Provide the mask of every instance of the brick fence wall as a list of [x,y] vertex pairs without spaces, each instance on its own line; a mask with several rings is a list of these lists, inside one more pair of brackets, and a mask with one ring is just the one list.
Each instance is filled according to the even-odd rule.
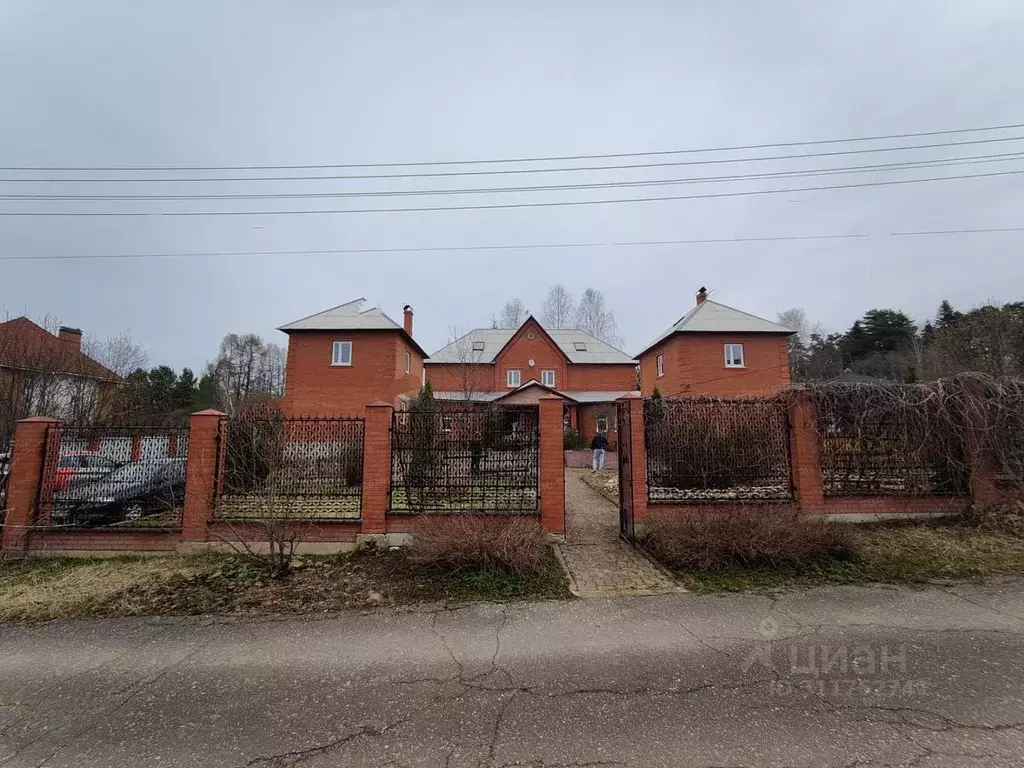
[[970,466],[970,493],[960,496],[855,496],[837,497],[825,495],[816,428],[817,412],[808,397],[798,395],[788,405],[789,453],[793,499],[780,501],[761,501],[757,500],[672,503],[661,503],[649,500],[644,419],[644,400],[640,395],[629,394],[618,401],[630,409],[632,443],[629,457],[619,459],[633,467],[631,497],[634,522],[641,530],[648,515],[683,514],[698,511],[723,511],[729,508],[768,505],[795,508],[809,514],[822,514],[854,521],[964,512],[974,503],[989,504],[1005,500],[996,483],[993,468],[983,464]]
[[[44,473],[48,429],[58,421],[47,418],[33,418],[18,422],[0,540],[2,550],[62,553],[91,553],[192,551],[233,539],[259,540],[260,530],[243,522],[227,522],[215,517],[215,507],[224,472],[223,444],[230,424],[221,412],[206,410],[190,416],[185,494],[180,529],[160,530],[102,528],[74,529],[41,524],[36,510]],[[363,459],[361,515],[359,519],[294,521],[304,550],[345,548],[355,544],[361,536],[402,535],[412,530],[410,517],[389,516],[392,404],[376,402],[366,406]],[[564,476],[562,400],[551,396],[539,402],[539,519],[544,530],[554,535],[564,535]]]

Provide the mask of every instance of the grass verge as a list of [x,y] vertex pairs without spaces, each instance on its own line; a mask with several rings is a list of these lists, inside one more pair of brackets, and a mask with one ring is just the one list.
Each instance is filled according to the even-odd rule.
[[942,523],[850,525],[851,555],[843,558],[826,558],[800,566],[723,568],[706,571],[675,569],[676,575],[687,588],[697,592],[750,591],[828,584],[902,583],[923,583],[946,580],[971,580],[1002,574],[1024,573],[1024,539],[1003,533],[982,530],[955,522]]
[[618,505],[619,501],[617,482],[618,476],[616,471],[606,470],[597,471],[590,469],[579,470],[579,475],[584,483],[611,501]]
[[534,576],[518,578],[469,569],[452,571],[426,570],[409,562],[404,553],[367,551],[348,555],[303,557],[294,572],[277,582],[246,561],[230,555],[201,555],[186,557],[46,558],[0,562],[0,622],[30,622],[66,618],[223,613],[287,613],[308,614],[428,602],[453,602],[561,599],[570,597],[565,577],[552,551],[548,548],[542,569]]

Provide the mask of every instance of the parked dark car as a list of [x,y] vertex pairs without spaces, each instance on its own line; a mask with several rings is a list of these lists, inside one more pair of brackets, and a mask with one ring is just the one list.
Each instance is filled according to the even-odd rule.
[[181,507],[184,500],[186,467],[184,458],[152,459],[125,464],[96,482],[74,488],[70,493],[62,495],[55,505],[55,518],[61,518],[74,525],[107,525],[136,522],[143,519],[164,517],[172,510]]

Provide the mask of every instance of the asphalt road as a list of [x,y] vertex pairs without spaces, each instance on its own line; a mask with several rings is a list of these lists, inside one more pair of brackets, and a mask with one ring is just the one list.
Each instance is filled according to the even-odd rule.
[[828,588],[780,596],[672,596],[342,615],[318,619],[246,620],[111,620],[0,628],[0,766],[27,766],[477,766],[641,765],[646,766],[958,766],[1024,766],[1024,582],[1006,581],[982,587]]

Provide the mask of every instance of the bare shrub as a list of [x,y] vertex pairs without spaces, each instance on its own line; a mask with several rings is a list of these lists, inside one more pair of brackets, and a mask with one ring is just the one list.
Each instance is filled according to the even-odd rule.
[[681,513],[651,512],[648,517],[644,543],[659,560],[672,567],[711,570],[719,568],[766,565],[775,566],[800,566],[831,556],[849,556],[853,550],[850,541],[840,524],[803,516],[799,511],[788,507],[730,507],[717,510],[698,510]]
[[413,542],[409,550],[409,560],[419,565],[449,569],[477,569],[523,576],[539,573],[544,563],[547,545],[545,535],[536,519],[522,517],[509,519],[464,515],[421,516],[415,524]]
[[1024,500],[1014,499],[992,504],[975,504],[964,514],[963,519],[965,523],[986,531],[993,531],[1019,537],[1024,538]]

